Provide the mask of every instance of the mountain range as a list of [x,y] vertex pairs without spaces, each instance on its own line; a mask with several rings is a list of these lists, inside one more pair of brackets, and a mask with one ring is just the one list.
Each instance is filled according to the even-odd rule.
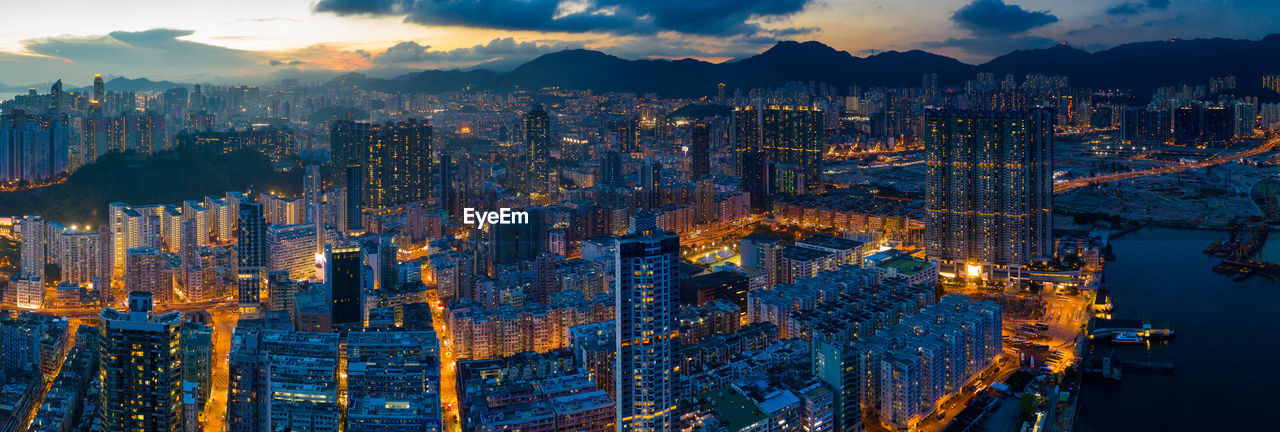
[[[1256,41],[1224,38],[1156,41],[1130,43],[1091,53],[1065,44],[1049,48],[1013,51],[977,66],[921,50],[886,51],[861,58],[818,42],[781,41],[763,53],[735,61],[712,63],[693,59],[671,60],[628,60],[597,51],[578,49],[546,54],[504,73],[485,69],[426,70],[383,79],[353,72],[337,76],[322,84],[328,89],[346,88],[390,92],[416,92],[435,93],[468,89],[533,89],[553,87],[611,92],[653,93],[665,97],[693,97],[714,95],[718,83],[724,83],[730,93],[738,89],[779,86],[789,82],[822,82],[844,91],[851,86],[919,86],[924,73],[937,73],[940,85],[959,84],[981,72],[1016,75],[1019,79],[1029,73],[1069,76],[1073,86],[1129,90],[1144,98],[1157,87],[1185,84],[1206,84],[1211,77],[1236,75],[1238,90],[1247,94],[1261,89],[1261,74],[1280,73],[1280,34],[1273,34]],[[106,82],[108,89],[126,91],[160,91],[185,84],[118,77]]]
[[578,49],[546,54],[505,73],[482,70],[428,70],[386,79],[374,78],[355,73],[340,76],[325,84],[331,87],[353,87],[367,90],[413,92],[439,92],[468,88],[501,89],[554,87],[658,94],[662,96],[695,97],[715,94],[717,83],[725,83],[729,90],[782,85],[791,81],[827,83],[843,91],[850,86],[919,86],[924,73],[938,73],[940,84],[960,84],[981,72],[1022,77],[1029,73],[1068,76],[1075,85],[1104,89],[1127,89],[1142,97],[1148,95],[1157,87],[1184,84],[1206,84],[1211,77],[1236,76],[1238,89],[1249,92],[1261,89],[1261,74],[1280,73],[1280,33],[1256,41],[1224,38],[1156,41],[1131,43],[1091,53],[1065,44],[1043,49],[1013,51],[976,66],[955,59],[919,50],[883,52],[861,58],[817,42],[779,42],[763,53],[740,60],[716,64],[692,59],[674,60],[627,60],[596,51]]

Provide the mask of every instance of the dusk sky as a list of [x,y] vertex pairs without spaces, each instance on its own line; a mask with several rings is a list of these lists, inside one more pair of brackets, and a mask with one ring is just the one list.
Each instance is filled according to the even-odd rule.
[[872,50],[924,49],[975,64],[1015,49],[1047,47],[1062,41],[1092,51],[1127,42],[1172,38],[1221,37],[1256,39],[1280,30],[1280,2],[1265,0],[643,0],[224,0],[215,3],[204,0],[76,0],[34,1],[0,0],[4,24],[0,29],[0,83],[11,86],[41,85],[62,77],[69,85],[86,85],[94,74],[196,82],[260,82],[286,76],[323,80],[338,71],[358,71],[381,77],[427,68],[487,67],[504,71],[542,54],[570,48],[589,48],[626,58],[697,58],[717,63],[762,52],[778,40],[817,40],[855,55],[866,55]]

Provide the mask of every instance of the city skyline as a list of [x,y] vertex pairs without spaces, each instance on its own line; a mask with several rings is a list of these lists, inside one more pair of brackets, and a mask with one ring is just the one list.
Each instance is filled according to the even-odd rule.
[[[1268,418],[1235,414],[1269,409],[1267,373],[1280,342],[1257,331],[1280,325],[1280,139],[1280,44],[1273,4],[1246,0],[959,0],[878,2],[845,0],[321,0],[212,4],[142,1],[105,5],[77,1],[0,6],[27,19],[0,32],[0,80],[29,75],[50,81],[0,97],[0,432],[495,432],[928,432],[1260,430]],[[127,70],[145,72],[146,80],[114,75]],[[910,50],[871,53],[866,45]]]
[[[18,21],[0,34],[0,84],[19,87],[52,82],[51,75],[68,79],[69,84],[88,85],[77,77],[92,74],[193,82],[261,81],[283,77],[322,79],[353,71],[384,77],[422,69],[483,68],[505,71],[543,54],[577,48],[594,49],[629,59],[698,59],[717,63],[749,57],[780,40],[818,40],[861,57],[877,51],[922,49],[974,64],[1019,49],[1046,48],[1063,42],[1090,51],[1138,41],[1223,37],[1255,40],[1276,31],[1280,6],[1264,1],[1099,0],[1065,3],[1042,0],[964,0],[888,2],[791,0],[784,2],[722,2],[698,6],[614,1],[557,1],[518,2],[504,7],[473,1],[434,2],[334,0],[319,1],[247,2],[212,9],[196,2],[135,3],[132,7],[94,9],[91,3],[69,0],[51,6],[66,13],[59,19]],[[43,13],[49,3],[19,3],[4,6],[17,15]]]

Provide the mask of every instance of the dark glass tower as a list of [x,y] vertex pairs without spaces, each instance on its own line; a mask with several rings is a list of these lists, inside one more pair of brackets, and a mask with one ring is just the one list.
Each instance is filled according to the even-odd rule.
[[237,248],[238,280],[238,298],[242,313],[256,313],[261,302],[262,280],[267,258],[266,227],[262,203],[257,201],[244,201],[239,204]]
[[708,125],[703,122],[698,122],[693,124],[691,132],[691,144],[690,148],[691,170],[691,180],[696,181],[710,175],[710,159],[709,146],[710,142]]
[[324,280],[327,297],[331,304],[332,324],[334,328],[350,328],[359,327],[362,322],[361,297],[361,252],[359,246],[345,247],[339,247],[329,246],[326,251],[325,262],[325,275]]

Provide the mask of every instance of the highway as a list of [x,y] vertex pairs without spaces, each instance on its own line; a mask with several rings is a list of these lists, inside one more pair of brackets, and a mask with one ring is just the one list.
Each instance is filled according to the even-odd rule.
[[1102,175],[1065,181],[1054,185],[1054,194],[1061,193],[1088,185],[1135,178],[1153,175],[1168,174],[1189,170],[1203,168],[1257,155],[1268,152],[1280,144],[1280,136],[1271,136],[1260,145],[1241,152],[1216,156],[1201,161],[1135,171]]

